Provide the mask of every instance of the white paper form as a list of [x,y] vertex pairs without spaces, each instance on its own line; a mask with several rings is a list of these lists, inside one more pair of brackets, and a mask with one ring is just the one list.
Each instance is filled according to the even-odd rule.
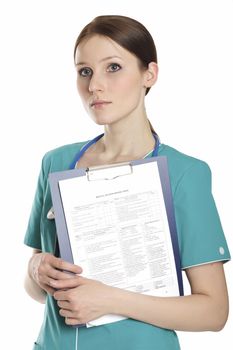
[[[171,238],[157,163],[152,162],[134,166],[132,172],[117,177],[109,176],[109,169],[97,170],[98,174],[97,180],[88,181],[86,176],[71,178],[59,181],[59,185],[74,263],[81,266],[85,277],[98,280],[112,286],[150,295],[159,296],[179,296],[179,287],[176,275],[176,269]],[[89,323],[90,326],[103,324],[120,320],[125,317],[115,315],[106,315]],[[115,167],[111,171],[117,175],[121,168]]]

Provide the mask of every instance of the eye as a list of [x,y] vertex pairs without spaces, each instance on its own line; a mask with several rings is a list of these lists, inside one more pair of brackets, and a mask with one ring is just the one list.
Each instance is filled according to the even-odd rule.
[[92,70],[90,68],[86,67],[82,68],[81,68],[78,72],[80,76],[84,77],[88,77],[92,75]]
[[121,66],[120,65],[116,63],[113,63],[109,65],[107,71],[110,72],[115,72],[121,69]]

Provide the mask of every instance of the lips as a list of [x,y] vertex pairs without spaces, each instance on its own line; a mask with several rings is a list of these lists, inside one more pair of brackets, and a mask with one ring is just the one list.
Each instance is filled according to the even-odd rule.
[[111,104],[111,102],[104,100],[95,100],[89,104],[91,105],[89,106],[94,107],[99,107],[104,106],[110,104]]

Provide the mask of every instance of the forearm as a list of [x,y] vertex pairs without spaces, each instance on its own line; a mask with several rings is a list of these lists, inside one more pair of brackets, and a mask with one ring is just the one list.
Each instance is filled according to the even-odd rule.
[[55,257],[49,253],[43,253],[39,250],[34,250],[33,254],[28,263],[27,274],[25,278],[25,288],[28,294],[34,299],[41,303],[45,303],[46,298],[46,294],[53,295],[56,289],[52,288],[52,284],[60,281],[64,281],[73,277],[82,272],[81,267],[65,261],[59,258]]
[[26,291],[30,297],[39,302],[44,304],[46,299],[46,292],[41,288],[39,286],[29,275],[28,273],[25,277],[24,286]]
[[33,277],[33,259],[37,251],[35,250],[34,249],[34,253],[30,259],[28,263],[28,267],[24,282],[24,287],[29,296],[33,298],[35,300],[39,302],[44,304],[45,302],[46,297],[46,293],[36,282]]
[[208,330],[213,331],[218,331],[224,326],[226,318],[226,310],[216,306],[211,297],[207,295],[197,294],[180,297],[154,297],[116,289],[113,295],[113,305],[114,313],[123,315],[127,317],[142,321],[163,328],[187,331],[204,331]]

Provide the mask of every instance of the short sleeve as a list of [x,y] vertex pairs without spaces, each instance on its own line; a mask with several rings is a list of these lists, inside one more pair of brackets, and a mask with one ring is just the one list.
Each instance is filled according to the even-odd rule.
[[181,254],[181,265],[183,269],[193,266],[218,261],[226,261],[230,259],[230,255],[226,240],[223,231],[215,203],[211,190],[211,172],[207,164],[201,161],[197,161],[184,172],[178,183],[174,195],[174,201],[176,221]]
[[35,194],[33,203],[30,216],[24,240],[24,243],[29,246],[40,250],[42,249],[41,240],[41,219],[43,206],[44,196],[44,180],[43,161],[42,164],[38,180],[36,192]]

